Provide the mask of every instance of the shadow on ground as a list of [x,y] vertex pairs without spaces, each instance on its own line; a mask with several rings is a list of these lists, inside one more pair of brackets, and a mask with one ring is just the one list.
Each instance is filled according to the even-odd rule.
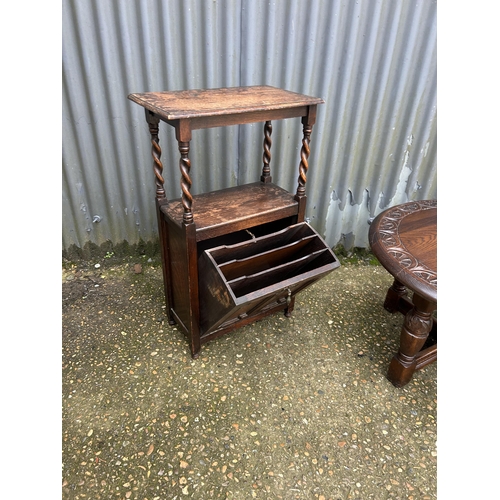
[[102,260],[98,269],[93,265],[67,266],[63,273],[62,499],[70,499],[248,499],[410,499],[436,499],[437,363],[424,368],[403,389],[396,389],[385,377],[388,364],[397,347],[403,316],[388,314],[381,305],[392,279],[383,268],[363,260],[352,263],[344,261],[341,267],[297,296],[292,318],[277,314],[204,345],[198,360],[192,361],[184,336],[166,321],[160,263],[146,258],[112,263]]

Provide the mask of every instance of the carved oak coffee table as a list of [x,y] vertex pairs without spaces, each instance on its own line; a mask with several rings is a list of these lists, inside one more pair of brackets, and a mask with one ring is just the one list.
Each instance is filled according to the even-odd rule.
[[[392,313],[399,312],[406,314],[401,332],[399,352],[394,356],[390,364],[387,377],[397,387],[402,387],[410,381],[415,371],[437,360],[437,320],[432,316],[437,307],[437,200],[425,200],[398,205],[383,212],[376,217],[370,226],[369,239],[372,251],[383,266],[395,278],[393,284],[388,290],[384,304],[385,309]],[[412,301],[408,298],[407,288],[413,291]]]

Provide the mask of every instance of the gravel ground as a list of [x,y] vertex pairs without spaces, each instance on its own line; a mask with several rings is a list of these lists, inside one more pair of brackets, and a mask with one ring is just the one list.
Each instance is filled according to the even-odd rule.
[[341,267],[298,295],[292,318],[277,314],[203,345],[199,359],[192,361],[185,336],[166,321],[160,265],[155,259],[113,261],[104,259],[96,269],[94,263],[63,269],[62,472],[62,499],[70,499],[253,499],[409,499],[437,499],[437,362],[416,373],[409,385],[397,390],[385,377],[388,364],[397,347],[403,316],[390,314],[381,306],[392,279],[383,268],[363,260],[352,263],[343,260]]

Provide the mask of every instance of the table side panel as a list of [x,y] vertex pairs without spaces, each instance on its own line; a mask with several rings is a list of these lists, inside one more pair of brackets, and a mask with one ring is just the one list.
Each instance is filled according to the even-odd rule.
[[176,225],[171,223],[171,221],[167,221],[168,227],[169,241],[165,243],[169,246],[169,255],[171,275],[172,293],[172,303],[169,305],[182,323],[182,329],[188,333],[190,320],[190,305],[189,282],[189,266],[185,235],[184,231]]
[[[307,115],[309,110],[309,106],[302,106],[290,108],[265,110],[249,112],[210,116],[204,116],[187,119],[185,121],[189,122],[189,126],[191,130],[229,126],[236,125],[240,125],[252,123],[302,117]],[[171,126],[176,127],[181,119],[176,120],[163,120]]]

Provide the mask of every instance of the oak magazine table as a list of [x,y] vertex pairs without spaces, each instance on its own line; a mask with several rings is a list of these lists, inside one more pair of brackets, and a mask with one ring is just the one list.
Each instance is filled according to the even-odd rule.
[[[178,325],[188,339],[192,357],[198,358],[202,344],[242,326],[281,310],[290,315],[294,306],[295,295],[340,265],[332,250],[305,220],[306,195],[305,190],[312,129],[316,119],[317,105],[323,103],[322,99],[268,86],[243,87],[138,93],[128,95],[129,99],[145,108],[145,114],[151,137],[153,164],[156,186],[156,202],[164,287],[169,323]],[[195,195],[191,194],[191,164],[189,153],[193,130],[251,123],[263,122],[263,163],[260,178],[257,182]],[[296,193],[292,194],[273,183],[270,169],[272,120],[301,118],[303,129]],[[180,199],[167,201],[164,188],[163,168],[158,134],[160,121],[173,127],[178,144],[182,194]],[[211,168],[208,164],[199,168]]]
[[[387,377],[396,387],[402,387],[410,381],[415,371],[420,369],[437,360],[437,320],[432,316],[437,307],[437,200],[424,200],[397,205],[382,212],[373,221],[369,230],[369,242],[373,253],[389,273],[395,278],[387,293],[383,307],[391,313],[400,312],[406,316],[401,330],[399,351],[394,356],[389,366]],[[412,299],[408,299],[407,288],[413,291]]]

